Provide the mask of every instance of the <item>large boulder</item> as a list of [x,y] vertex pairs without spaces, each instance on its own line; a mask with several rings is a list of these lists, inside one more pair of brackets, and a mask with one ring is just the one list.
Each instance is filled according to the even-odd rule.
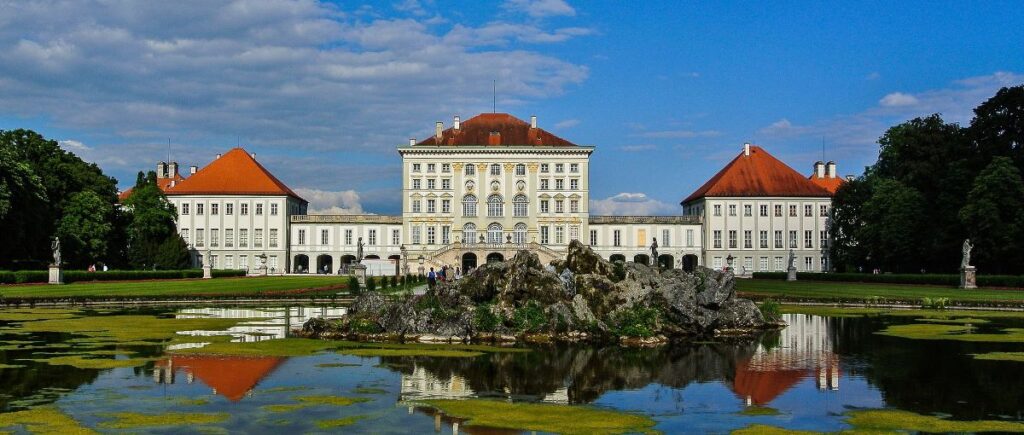
[[499,298],[514,305],[520,305],[527,302],[535,302],[545,305],[553,304],[565,299],[566,290],[560,277],[557,273],[545,267],[541,263],[538,256],[534,253],[523,250],[518,252],[507,265],[506,286],[499,294]]
[[601,275],[611,277],[613,273],[612,265],[597,254],[588,246],[583,244],[577,240],[572,240],[568,247],[568,251],[564,266],[569,269],[575,274],[579,275],[584,274]]

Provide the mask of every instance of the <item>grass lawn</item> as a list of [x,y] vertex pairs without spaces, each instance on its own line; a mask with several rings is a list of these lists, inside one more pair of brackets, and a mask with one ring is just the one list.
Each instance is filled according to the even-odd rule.
[[824,282],[801,281],[791,282],[780,280],[752,279],[737,279],[737,290],[745,296],[768,297],[785,300],[809,300],[863,302],[867,299],[880,298],[880,302],[888,302],[901,301],[911,303],[919,303],[922,298],[948,298],[950,302],[974,304],[983,303],[1016,304],[1024,304],[1024,290],[1008,290],[986,289],[964,290],[938,286],[862,283]]
[[312,275],[308,276],[219,278],[205,280],[201,279],[188,279],[76,283],[61,285],[14,285],[0,286],[0,298],[8,299],[37,298],[43,299],[56,298],[98,299],[143,298],[162,299],[180,297],[227,297],[231,296],[254,297],[264,296],[273,297],[331,295],[337,292],[347,284],[348,277]]

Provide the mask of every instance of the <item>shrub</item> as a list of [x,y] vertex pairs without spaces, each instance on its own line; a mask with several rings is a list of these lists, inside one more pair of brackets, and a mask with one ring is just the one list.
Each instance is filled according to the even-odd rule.
[[349,276],[347,286],[351,294],[356,295],[360,294],[361,292],[360,286],[358,281],[355,276]]
[[[797,272],[797,279],[809,281],[848,282],[877,283],[908,284],[954,286],[959,286],[959,274],[883,274],[847,273]],[[1024,276],[994,275],[978,275],[977,284],[983,287],[999,287],[1024,288]],[[766,279],[785,280],[787,274],[783,272],[756,272],[752,275],[756,279]]]
[[778,321],[781,317],[781,308],[779,303],[771,299],[767,299],[760,304],[759,308],[765,320],[770,321]]
[[371,276],[365,278],[365,290],[369,292],[375,291],[376,289],[375,278]]
[[525,305],[514,310],[512,322],[515,329],[521,332],[539,332],[547,322],[546,316],[542,308],[534,301],[530,301]]
[[474,318],[474,325],[477,330],[484,332],[494,332],[502,322],[501,318],[492,311],[493,304],[484,304],[476,307]]
[[942,310],[946,309],[949,299],[940,297],[936,298],[924,297],[921,301],[921,307],[925,309],[929,309]]
[[364,334],[372,334],[382,332],[382,328],[375,322],[366,318],[359,318],[353,320],[350,324],[350,331],[355,333]]
[[613,331],[616,335],[630,337],[650,338],[656,334],[660,317],[659,309],[646,307],[638,305],[633,305],[632,307],[621,310],[614,314],[612,319]]
[[614,276],[613,281],[616,282],[623,281],[621,280],[625,279],[626,273],[624,263],[620,261],[613,262],[613,274]]
[[380,277],[380,286],[381,290],[383,290],[389,287],[390,280],[387,276],[384,276]]
[[397,288],[398,286],[398,277],[396,276],[391,276],[390,279],[390,284],[392,288]]

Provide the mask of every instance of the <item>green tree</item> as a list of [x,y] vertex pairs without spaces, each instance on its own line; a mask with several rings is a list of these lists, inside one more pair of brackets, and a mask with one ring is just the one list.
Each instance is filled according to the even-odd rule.
[[179,259],[189,257],[187,246],[176,232],[176,210],[156,184],[156,177],[154,171],[144,175],[140,172],[131,194],[124,202],[129,215],[126,231],[128,246],[128,261],[135,268],[154,268],[168,269],[188,266],[187,260],[184,264]]
[[923,243],[927,216],[924,198],[918,191],[898,181],[887,179],[879,179],[873,182],[871,197],[863,205],[862,214],[865,224],[860,227],[856,236],[857,240],[864,243],[864,254],[869,265],[876,265],[887,271],[902,273],[916,272],[923,264],[921,255],[924,250]]
[[857,271],[869,266],[865,262],[867,257],[866,244],[858,239],[861,227],[865,224],[862,214],[862,206],[871,196],[871,184],[866,177],[861,177],[843,184],[836,192],[832,201],[832,210],[829,222],[829,232],[831,239],[829,256],[832,268],[837,271]]
[[[1024,235],[1024,184],[1020,171],[1009,157],[994,157],[991,162],[975,179],[966,202],[958,215],[976,248],[974,256],[976,265],[982,270],[990,273],[1021,272],[1021,264],[1024,259],[1022,239]],[[950,261],[954,261],[958,258],[952,252]]]
[[1024,171],[1024,85],[1002,88],[994,96],[977,107],[969,129],[977,151],[973,155],[978,157],[982,163],[987,163],[993,156],[1003,156],[1011,158],[1018,170]]
[[113,228],[113,220],[114,206],[92,191],[84,190],[73,194],[65,207],[57,229],[57,234],[61,239],[64,250],[64,257],[71,267],[83,267],[97,261],[106,261],[108,253],[108,245]]

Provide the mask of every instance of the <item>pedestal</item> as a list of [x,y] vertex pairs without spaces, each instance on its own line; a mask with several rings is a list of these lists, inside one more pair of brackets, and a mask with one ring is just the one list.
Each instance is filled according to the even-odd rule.
[[794,267],[789,267],[787,271],[787,281],[797,281],[797,269]]
[[961,269],[961,275],[960,284],[959,288],[964,289],[977,289],[976,278],[976,266],[967,266],[962,268]]
[[212,277],[212,268],[209,266],[203,266],[203,279],[211,279]]
[[64,284],[62,268],[60,266],[52,265],[49,268],[49,279],[47,283],[57,285]]
[[366,266],[361,264],[357,264],[350,266],[350,269],[357,280],[360,286],[361,287],[365,287],[366,277]]
[[268,268],[264,266],[259,269],[259,275],[262,276],[268,276]]

